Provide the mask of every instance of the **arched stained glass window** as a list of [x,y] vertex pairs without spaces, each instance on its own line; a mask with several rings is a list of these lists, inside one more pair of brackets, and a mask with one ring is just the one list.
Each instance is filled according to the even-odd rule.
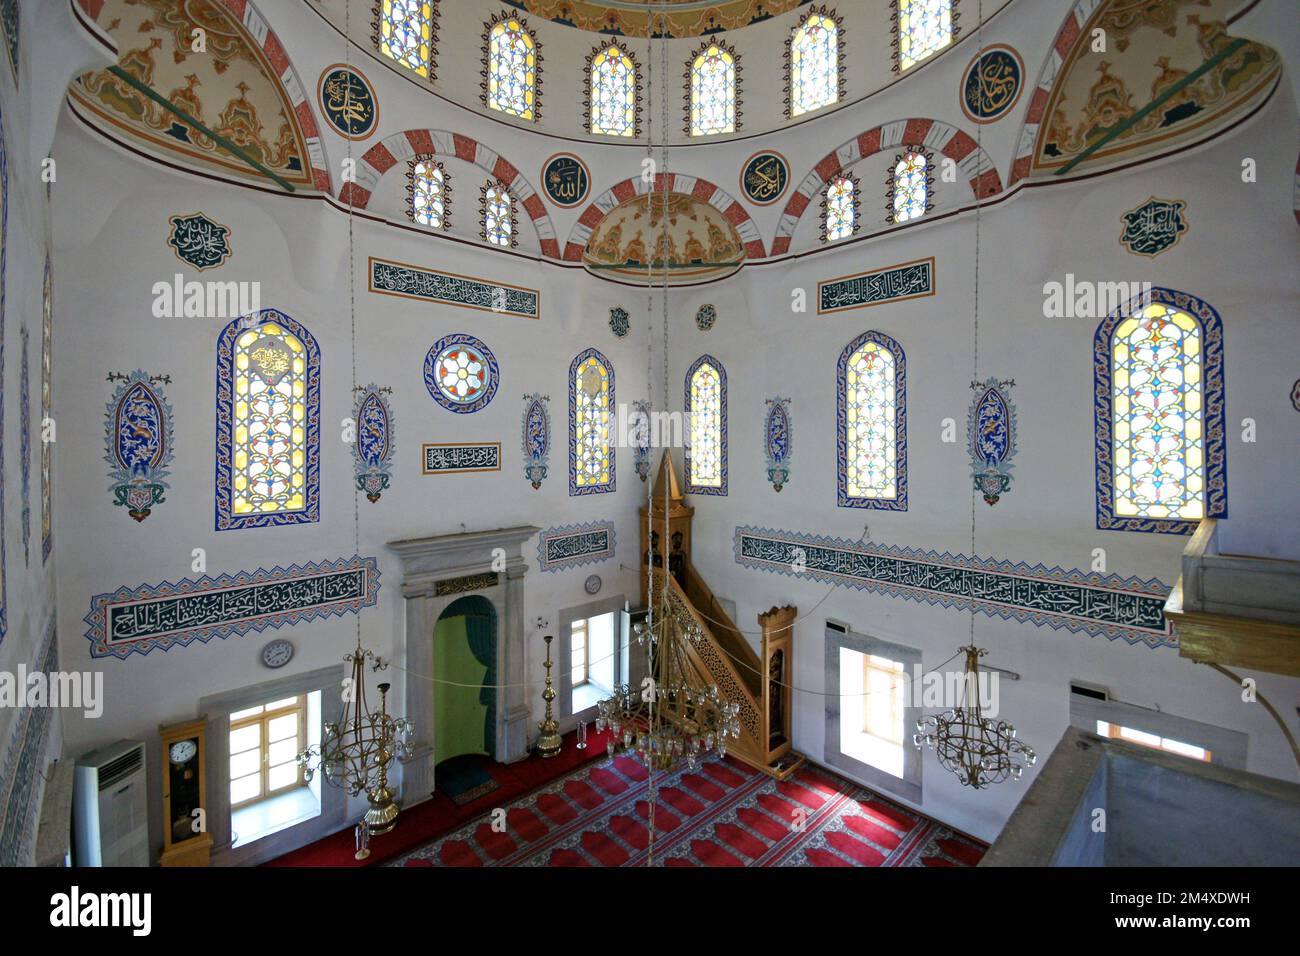
[[954,38],[953,19],[954,0],[895,0],[897,7],[895,22],[896,69],[905,70],[947,46]]
[[906,364],[903,350],[896,341],[880,332],[868,331],[851,342],[841,354],[837,371],[838,379],[838,504],[843,507],[907,511],[906,449]]
[[738,126],[738,86],[739,58],[734,49],[720,41],[713,40],[705,43],[691,62],[688,71],[689,135],[697,136],[734,132]]
[[427,156],[410,159],[408,166],[408,216],[414,222],[437,229],[446,228],[449,223],[450,183],[443,164]]
[[857,231],[859,224],[860,191],[856,177],[846,173],[834,177],[828,182],[823,192],[822,207],[822,235],[824,241],[831,242],[849,237]]
[[380,0],[375,4],[374,39],[382,53],[423,77],[434,79],[433,48],[437,25],[437,13],[433,0]]
[[1123,305],[1103,322],[1094,340],[1099,528],[1189,534],[1203,517],[1227,517],[1222,331],[1219,316],[1208,304],[1190,295],[1154,287],[1148,294]]
[[535,120],[538,115],[537,95],[539,83],[538,70],[540,56],[535,36],[518,17],[504,15],[486,23],[485,78],[483,86],[484,104],[490,108],[511,114],[527,120]]
[[909,148],[895,159],[889,182],[887,219],[895,223],[904,223],[922,216],[933,207],[931,188],[934,182],[932,157],[923,149]]
[[685,479],[688,493],[723,495],[727,494],[727,389],[725,369],[718,360],[707,354],[700,357],[688,370],[685,383],[685,404],[690,442],[685,454]]
[[788,114],[793,117],[837,102],[840,95],[841,49],[841,23],[836,15],[823,7],[809,14],[792,33],[787,53],[788,69]]
[[573,496],[614,491],[616,486],[615,453],[612,433],[615,392],[614,371],[608,359],[595,349],[586,349],[571,362],[569,373],[569,494]]
[[230,322],[218,340],[217,409],[216,530],[319,521],[319,430],[320,354],[314,338],[303,325],[274,308]]
[[517,220],[514,199],[504,185],[499,182],[490,180],[481,189],[481,226],[480,237],[492,244],[509,248],[517,245]]
[[589,59],[589,86],[587,103],[589,131],[594,134],[628,137],[637,136],[639,107],[638,100],[639,83],[636,63],[630,52],[617,42],[595,48]]

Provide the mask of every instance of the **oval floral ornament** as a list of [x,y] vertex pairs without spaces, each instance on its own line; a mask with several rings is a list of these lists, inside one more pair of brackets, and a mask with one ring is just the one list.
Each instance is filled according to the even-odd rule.
[[435,342],[426,355],[424,370],[424,378],[427,390],[437,403],[452,412],[461,413],[475,412],[489,404],[497,390],[499,370],[494,355],[482,341],[467,333],[453,333]]
[[334,129],[348,139],[356,140],[368,137],[374,130],[377,123],[378,113],[377,101],[370,85],[364,76],[357,70],[344,64],[334,64],[323,71],[318,84],[318,99],[323,114]]
[[391,408],[385,396],[392,390],[371,383],[357,389],[359,394],[353,416],[356,429],[354,446],[354,470],[357,489],[365,493],[369,502],[377,502],[390,483],[392,458],[394,447],[394,426]]

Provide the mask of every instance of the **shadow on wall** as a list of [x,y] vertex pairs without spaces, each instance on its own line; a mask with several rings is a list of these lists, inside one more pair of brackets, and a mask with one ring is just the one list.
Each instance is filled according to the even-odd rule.
[[495,759],[497,622],[495,609],[485,597],[473,595],[461,598],[450,604],[437,621],[434,631],[433,673],[434,747],[435,764],[462,754],[485,754]]

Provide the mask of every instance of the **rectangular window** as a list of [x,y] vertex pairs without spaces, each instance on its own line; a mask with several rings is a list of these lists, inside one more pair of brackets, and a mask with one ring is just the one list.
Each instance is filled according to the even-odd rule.
[[840,749],[844,754],[895,777],[904,777],[904,715],[906,671],[904,663],[886,657],[840,648]]
[[301,695],[272,702],[232,713],[230,717],[229,749],[231,806],[233,810],[267,799],[305,785],[302,769],[297,763],[297,755],[306,748],[307,696]]
[[1099,736],[1120,740],[1206,762],[1212,762],[1212,754],[1208,749],[1192,744],[1114,723],[1101,720],[1096,721],[1096,731]]
[[585,619],[573,622],[571,626],[571,674],[573,687],[577,688],[586,685],[589,679],[589,648],[587,623]]

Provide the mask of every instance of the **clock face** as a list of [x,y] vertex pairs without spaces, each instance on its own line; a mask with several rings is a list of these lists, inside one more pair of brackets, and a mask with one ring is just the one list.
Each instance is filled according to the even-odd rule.
[[600,591],[602,584],[601,578],[597,575],[593,574],[586,579],[584,586],[587,593],[593,595]]
[[185,740],[174,743],[171,747],[169,753],[170,760],[174,764],[184,764],[191,760],[197,753],[197,743],[193,740]]
[[265,665],[272,668],[277,668],[286,665],[292,657],[294,652],[293,644],[286,640],[276,640],[267,644],[262,650],[262,660]]

